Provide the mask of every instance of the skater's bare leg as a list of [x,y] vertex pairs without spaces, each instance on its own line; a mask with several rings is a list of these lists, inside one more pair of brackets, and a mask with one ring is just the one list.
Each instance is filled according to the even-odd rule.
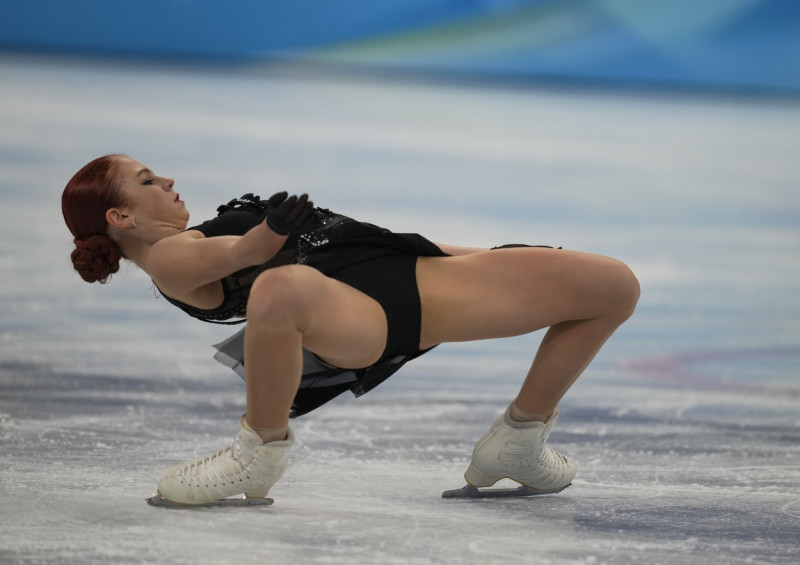
[[302,372],[302,350],[304,346],[325,360],[337,366],[348,368],[360,368],[374,363],[383,352],[387,334],[385,313],[377,302],[349,286],[326,277],[310,267],[293,265],[269,270],[262,274],[252,287],[247,311],[248,323],[245,335],[245,354],[247,405],[246,421],[255,431],[266,430],[262,435],[266,441],[285,432],[292,403],[299,386]]
[[476,444],[465,478],[469,485],[487,488],[503,478],[510,478],[538,492],[556,492],[569,486],[577,471],[575,461],[547,447],[546,441],[557,418],[557,404],[616,328],[632,313],[639,295],[638,283],[627,267],[619,262],[605,257],[559,250],[520,248],[477,253],[458,257],[419,260],[417,274],[423,304],[422,347],[442,341],[459,341],[524,334],[543,328],[548,328],[517,398]]
[[638,282],[625,265],[611,258],[572,251],[536,248],[518,248],[497,250],[449,258],[421,258],[418,263],[417,276],[423,303],[422,328],[422,347],[441,342],[470,340],[518,335],[548,328],[515,402],[518,408],[544,421],[617,327],[632,314],[639,296]]
[[558,403],[581,374],[606,341],[624,319],[600,318],[600,319],[562,322],[551,327],[544,336],[531,367],[514,402],[519,411],[512,414],[512,418],[522,421],[529,420],[545,421],[555,410]]
[[159,482],[159,492],[164,499],[181,504],[204,504],[243,492],[249,497],[266,497],[270,489],[287,469],[289,452],[295,438],[288,426],[289,411],[301,379],[303,345],[337,366],[357,368],[369,365],[378,359],[384,350],[387,333],[386,318],[380,305],[369,297],[342,283],[325,277],[311,268],[302,266],[287,266],[264,272],[253,285],[248,306],[248,326],[245,336],[245,359],[247,387],[247,411],[233,445],[213,455],[186,462],[168,470]]

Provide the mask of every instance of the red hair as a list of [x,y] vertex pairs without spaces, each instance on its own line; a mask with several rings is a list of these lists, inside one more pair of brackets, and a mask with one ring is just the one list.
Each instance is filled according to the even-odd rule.
[[116,159],[120,155],[106,155],[92,161],[79,170],[67,184],[62,194],[62,213],[67,226],[74,238],[75,248],[71,255],[74,268],[85,281],[106,283],[112,274],[118,272],[120,259],[124,256],[118,245],[108,235],[107,230],[108,226],[105,215],[107,210],[125,204],[119,181],[116,177]]

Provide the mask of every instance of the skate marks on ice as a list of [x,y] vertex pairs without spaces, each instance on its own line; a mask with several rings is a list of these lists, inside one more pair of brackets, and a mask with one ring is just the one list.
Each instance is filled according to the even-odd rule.
[[786,515],[792,518],[800,519],[800,499],[791,502],[786,504],[781,507],[781,511]]
[[[343,398],[308,418],[297,421],[299,441],[289,476],[274,487],[276,504],[258,512],[259,520],[242,522],[243,512],[252,517],[254,509],[234,508],[186,512],[161,511],[142,503],[162,472],[179,458],[217,448],[226,439],[241,408],[227,388],[239,381],[186,382],[179,394],[134,380],[59,375],[19,369],[5,381],[26,404],[53,407],[47,418],[23,409],[18,402],[0,400],[0,412],[8,415],[0,429],[7,457],[0,465],[9,480],[0,491],[15,510],[14,521],[0,519],[0,552],[44,563],[60,563],[67,554],[87,562],[174,563],[223,562],[232,552],[245,550],[260,560],[369,564],[402,563],[577,563],[594,555],[597,563],[633,560],[674,565],[690,562],[743,563],[745,559],[787,565],[797,563],[796,533],[800,523],[800,466],[796,466],[800,437],[795,427],[751,422],[747,424],[697,421],[696,416],[705,413],[699,398],[678,417],[655,417],[642,411],[571,407],[551,439],[583,463],[574,485],[559,496],[499,499],[460,505],[439,496],[463,474],[473,442],[502,408],[502,403],[452,398],[452,394],[390,388],[359,400]],[[98,406],[98,396],[108,399],[109,406]]]
[[[629,409],[570,406],[551,440],[581,462],[581,469],[571,488],[558,496],[538,496],[534,501],[518,497],[500,497],[466,505],[431,497],[439,484],[445,487],[464,471],[472,439],[484,431],[480,422],[489,421],[502,407],[464,400],[457,402],[400,392],[361,401],[358,421],[353,421],[349,403],[336,404],[303,424],[302,464],[322,459],[337,470],[336,491],[369,499],[378,496],[371,487],[383,474],[381,462],[388,466],[385,473],[402,484],[379,495],[387,500],[411,498],[422,516],[445,515],[458,524],[458,532],[469,532],[470,552],[483,555],[506,555],[509,531],[528,537],[531,528],[554,527],[552,543],[543,547],[537,536],[538,549],[548,555],[568,558],[569,548],[562,544],[576,534],[582,537],[581,549],[574,548],[576,562],[588,553],[601,560],[621,555],[639,555],[644,562],[679,563],[693,562],[738,563],[750,557],[757,562],[797,563],[796,535],[800,516],[800,464],[800,433],[795,426],[754,419],[744,420],[713,391],[692,393],[690,403],[686,392],[677,390],[675,397],[666,389],[658,391],[661,406],[655,409],[652,391],[640,401],[656,413]],[[411,490],[398,473],[404,461],[414,461],[415,488]],[[359,460],[360,478],[345,482],[348,461]],[[292,507],[305,495],[299,486],[283,485],[292,489]],[[728,421],[706,421],[710,414],[728,414]],[[310,473],[299,482],[321,480]],[[637,395],[631,394],[632,405],[640,402]],[[317,491],[332,492],[320,483]],[[369,452],[370,466],[362,461]],[[483,530],[471,521],[484,523]]]
[[154,495],[146,499],[147,505],[155,507],[177,509],[183,509],[187,510],[209,508],[235,508],[258,507],[270,506],[274,503],[274,499],[270,498],[243,497],[231,498],[227,498],[200,504],[183,504],[171,501],[158,495]]
[[539,496],[559,493],[571,485],[571,483],[563,487],[555,489],[535,489],[522,485],[515,488],[479,488],[471,485],[467,485],[459,489],[448,490],[441,493],[442,498],[449,499],[468,499],[472,500],[476,499],[499,498],[517,498]]

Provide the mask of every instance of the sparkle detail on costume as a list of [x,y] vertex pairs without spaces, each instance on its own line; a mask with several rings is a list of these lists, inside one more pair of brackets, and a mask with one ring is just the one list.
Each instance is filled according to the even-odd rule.
[[320,247],[329,244],[330,240],[326,237],[322,237],[316,236],[312,234],[302,234],[300,237],[301,240],[312,247]]

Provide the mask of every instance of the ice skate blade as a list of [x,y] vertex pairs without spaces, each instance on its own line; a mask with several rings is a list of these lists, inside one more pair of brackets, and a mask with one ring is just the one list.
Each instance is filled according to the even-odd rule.
[[516,488],[492,488],[482,489],[469,485],[467,485],[459,489],[450,490],[442,492],[442,498],[453,498],[466,499],[526,497],[559,493],[571,485],[571,483],[563,487],[552,489],[534,489],[521,485]]
[[228,498],[201,504],[181,504],[162,498],[159,494],[146,499],[147,504],[151,506],[169,508],[191,509],[196,508],[216,508],[239,507],[249,507],[268,506],[274,504],[274,499],[270,498],[249,498],[245,497],[239,498]]

